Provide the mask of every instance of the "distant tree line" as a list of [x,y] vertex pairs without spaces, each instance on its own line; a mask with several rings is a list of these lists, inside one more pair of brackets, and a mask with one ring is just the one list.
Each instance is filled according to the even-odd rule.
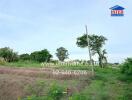
[[[89,39],[89,47],[91,51],[92,54],[90,55],[94,56],[96,54],[98,55],[98,59],[100,67],[104,67],[107,63],[107,59],[106,54],[107,54],[106,49],[103,49],[103,47],[107,38],[101,35],[101,36],[93,34],[91,35],[90,35],[85,34],[77,38],[77,42],[76,43],[78,47],[85,48],[88,46],[88,42],[87,39]],[[5,61],[10,62],[21,60],[29,60],[41,62],[47,62],[51,61],[52,56],[53,57],[47,49],[44,49],[39,51],[35,51],[30,54],[25,53],[25,54],[18,55],[18,53],[13,51],[14,50],[8,47],[3,47],[5,48],[0,48],[0,57],[4,58]],[[57,57],[59,60],[59,61],[63,62],[64,60],[68,58],[69,54],[68,55],[68,50],[66,48],[62,47],[56,49],[56,53],[55,53]]]
[[[12,62],[21,60],[25,61],[26,60],[30,60],[40,62],[47,62],[51,61],[52,56],[53,57],[51,53],[50,55],[50,52],[46,49],[41,50],[39,51],[35,51],[29,54],[27,53],[19,55],[18,54],[17,52],[16,52],[12,49],[8,47],[3,47],[5,48],[0,48],[0,57],[2,58],[7,62]],[[60,61],[64,61],[67,57],[68,59],[68,50],[67,50],[63,47],[59,47],[61,48],[57,48],[56,53],[56,55]]]
[[41,62],[49,62],[52,57],[52,56],[48,50],[46,49],[44,49],[44,50],[32,52],[31,54],[26,54],[28,53],[24,54],[21,54],[20,57],[21,60],[31,60]]

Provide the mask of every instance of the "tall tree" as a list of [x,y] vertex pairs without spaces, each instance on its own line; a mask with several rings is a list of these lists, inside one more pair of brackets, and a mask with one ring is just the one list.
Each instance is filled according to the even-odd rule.
[[[102,48],[105,43],[105,42],[107,39],[107,38],[101,35],[101,36],[96,35],[92,34],[94,35],[88,35],[89,41],[89,45],[93,55],[96,54],[98,54],[99,58],[97,59],[99,59],[99,63],[100,67],[103,67],[103,58],[104,60],[103,56],[104,56]],[[87,39],[87,34],[85,34],[82,36],[77,38],[77,42],[76,43],[78,47],[84,48],[88,46]]]
[[18,60],[18,56],[17,52],[14,52],[13,49],[8,48],[10,47],[3,47],[5,48],[0,48],[0,57],[4,58],[5,61],[10,62]]
[[64,61],[67,57],[68,59],[68,54],[69,56],[68,51],[69,50],[67,50],[63,47],[61,47],[56,50],[56,55],[60,61]]

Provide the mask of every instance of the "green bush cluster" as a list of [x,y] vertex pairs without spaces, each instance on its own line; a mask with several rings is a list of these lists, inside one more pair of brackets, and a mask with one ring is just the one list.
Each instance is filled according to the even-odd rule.
[[63,95],[64,88],[57,85],[58,84],[53,84],[50,88],[49,93],[48,91],[48,96],[52,98],[54,100],[60,100]]
[[127,75],[132,75],[132,58],[127,58],[121,67],[121,72]]

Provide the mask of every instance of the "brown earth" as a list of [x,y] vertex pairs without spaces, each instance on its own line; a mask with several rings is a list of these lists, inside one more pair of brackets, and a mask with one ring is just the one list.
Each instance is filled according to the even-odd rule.
[[[82,90],[80,89],[83,89],[88,83],[85,81],[77,81],[73,78],[75,78],[74,74],[73,76],[62,75],[64,76],[56,76],[56,77],[53,75],[51,73],[52,68],[48,68],[44,69],[40,68],[14,68],[6,67],[2,66],[4,67],[0,67],[0,100],[17,100],[20,96],[21,98],[27,96],[25,95],[30,95],[27,92],[27,90],[25,90],[25,86],[27,86],[27,85],[35,83],[38,80],[43,80],[47,82],[51,83],[55,81],[57,81],[61,84],[64,84],[66,81],[68,84],[68,88],[69,86],[72,90],[72,92],[78,92]],[[74,85],[73,80],[76,81],[77,85]]]

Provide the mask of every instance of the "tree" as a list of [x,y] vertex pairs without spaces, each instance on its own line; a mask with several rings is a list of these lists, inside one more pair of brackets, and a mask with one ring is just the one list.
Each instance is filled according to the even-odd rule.
[[31,60],[42,62],[49,62],[52,56],[47,49],[45,49],[40,51],[36,51],[32,53],[31,52],[30,58],[31,56]]
[[4,58],[5,61],[10,62],[18,60],[18,56],[17,52],[14,52],[13,49],[8,48],[10,47],[3,47],[5,48],[0,48],[0,57]]
[[21,54],[20,56],[20,60],[30,60],[30,55],[26,53],[27,54]]
[[67,50],[63,47],[61,47],[56,50],[56,55],[60,61],[64,61],[67,57],[68,59],[68,54],[69,56],[68,51],[69,50]]
[[[106,40],[108,39],[103,36],[100,36],[96,35],[92,34],[94,35],[88,35],[89,40],[89,44],[90,50],[91,50],[93,55],[98,54],[99,58],[97,59],[99,59],[99,63],[100,67],[103,67],[103,59],[105,58],[106,59],[104,55],[105,53],[106,55],[106,51],[104,50],[102,50],[103,45],[104,45]],[[78,47],[85,48],[88,46],[87,39],[87,34],[85,34],[82,36],[77,38],[77,42],[76,43]]]

